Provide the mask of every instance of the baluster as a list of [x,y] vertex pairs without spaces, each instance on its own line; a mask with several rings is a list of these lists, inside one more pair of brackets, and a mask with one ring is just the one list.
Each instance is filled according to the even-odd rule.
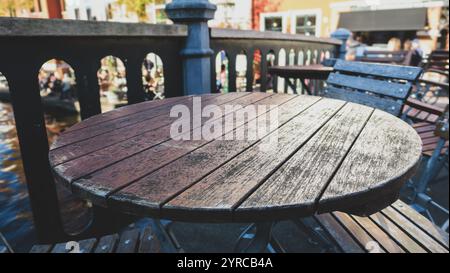
[[144,89],[142,79],[142,68],[143,58],[140,56],[131,56],[124,59],[124,63],[126,68],[127,94],[128,104],[133,104],[145,101]]
[[100,93],[99,89],[97,73],[100,67],[100,63],[99,58],[92,56],[85,59],[80,63],[75,64],[75,75],[77,80],[77,84],[78,98],[80,105],[80,113],[82,120],[90,117],[101,113]]
[[34,224],[39,241],[43,243],[54,242],[64,238],[64,231],[60,216],[58,200],[54,181],[50,167],[48,156],[49,149],[46,129],[37,78],[37,72],[40,66],[39,64],[31,64],[30,58],[22,56],[14,59],[14,65],[11,65],[6,73],[9,81],[9,86],[14,113],[15,120],[22,158],[33,216]]
[[247,62],[246,79],[246,91],[248,92],[252,92],[253,90],[254,73],[253,68],[254,55],[254,51],[252,50],[247,50],[246,53]]
[[267,71],[268,71],[267,64],[268,66],[267,58],[268,54],[265,54],[265,51],[261,50],[261,69],[260,67],[261,73],[261,85],[260,90],[262,92],[267,92],[268,86],[268,82]]
[[236,84],[237,73],[236,72],[236,60],[237,54],[235,51],[226,52],[228,53],[228,78],[228,86],[229,92],[236,92],[237,89]]

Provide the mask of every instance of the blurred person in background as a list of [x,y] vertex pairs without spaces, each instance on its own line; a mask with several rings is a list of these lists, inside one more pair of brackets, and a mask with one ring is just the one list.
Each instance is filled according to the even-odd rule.
[[407,40],[405,41],[403,49],[407,52],[403,65],[412,66],[418,66],[421,64],[423,57],[423,52],[420,47],[419,41],[416,39],[412,41],[411,40]]

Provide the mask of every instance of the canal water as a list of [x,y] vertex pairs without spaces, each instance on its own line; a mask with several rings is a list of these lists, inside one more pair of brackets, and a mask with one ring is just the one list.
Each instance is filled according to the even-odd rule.
[[[15,251],[21,252],[29,250],[32,244],[36,242],[36,237],[33,226],[33,222],[25,177],[20,154],[20,149],[14,122],[13,112],[11,104],[0,102],[0,232],[4,235]],[[67,232],[74,233],[89,222],[87,210],[83,201],[74,199],[61,185],[57,185],[58,193],[63,221]],[[49,143],[53,141],[61,131],[79,121],[79,116],[57,117],[46,115],[46,124]]]

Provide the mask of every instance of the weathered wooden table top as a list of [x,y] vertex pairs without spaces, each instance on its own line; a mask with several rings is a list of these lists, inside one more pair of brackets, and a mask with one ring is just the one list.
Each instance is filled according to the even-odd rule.
[[[70,187],[74,193],[90,200],[95,204],[119,211],[138,215],[185,221],[214,222],[243,222],[279,220],[311,215],[318,212],[340,211],[364,215],[381,209],[395,201],[404,182],[413,175],[421,156],[421,139],[411,127],[399,119],[387,113],[364,106],[342,101],[311,96],[258,93],[260,92],[202,96],[202,105],[215,104],[222,109],[227,105],[278,105],[278,128],[263,134],[266,138],[271,134],[278,133],[278,145],[269,149],[261,149],[258,144],[265,140],[201,140],[183,141],[170,139],[170,126],[178,118],[170,118],[169,113],[173,105],[184,104],[191,110],[193,97],[182,97],[138,104],[122,108],[87,119],[64,132],[52,146],[49,156],[56,178]],[[210,119],[203,118],[202,123]]]
[[282,77],[295,78],[312,79],[325,80],[328,78],[329,74],[333,72],[335,68],[331,67],[325,66],[321,64],[314,64],[310,65],[306,65],[284,66],[273,66],[268,68],[268,72],[271,74]]

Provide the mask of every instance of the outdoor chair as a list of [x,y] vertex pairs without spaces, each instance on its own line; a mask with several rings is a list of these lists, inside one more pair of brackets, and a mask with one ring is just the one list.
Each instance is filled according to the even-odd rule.
[[326,82],[327,86],[324,92],[324,96],[361,104],[376,108],[382,110],[399,117],[402,115],[405,104],[411,93],[414,84],[420,76],[422,72],[422,68],[382,64],[355,62],[337,60],[334,66],[335,72],[330,75]]
[[429,211],[430,206],[434,207],[443,212],[447,217],[447,221],[442,225],[442,229],[447,230],[449,225],[448,216],[449,213],[447,209],[435,202],[431,197],[427,195],[427,189],[433,182],[443,167],[448,167],[449,126],[448,120],[449,118],[449,107],[448,104],[445,110],[435,111],[432,113],[439,116],[438,120],[434,123],[426,122],[421,122],[413,124],[414,129],[417,131],[421,138],[423,143],[423,155],[426,160],[424,168],[421,174],[416,182],[412,181],[408,181],[408,186],[413,192],[410,198],[413,207],[417,210],[424,213],[434,222],[434,220]]

